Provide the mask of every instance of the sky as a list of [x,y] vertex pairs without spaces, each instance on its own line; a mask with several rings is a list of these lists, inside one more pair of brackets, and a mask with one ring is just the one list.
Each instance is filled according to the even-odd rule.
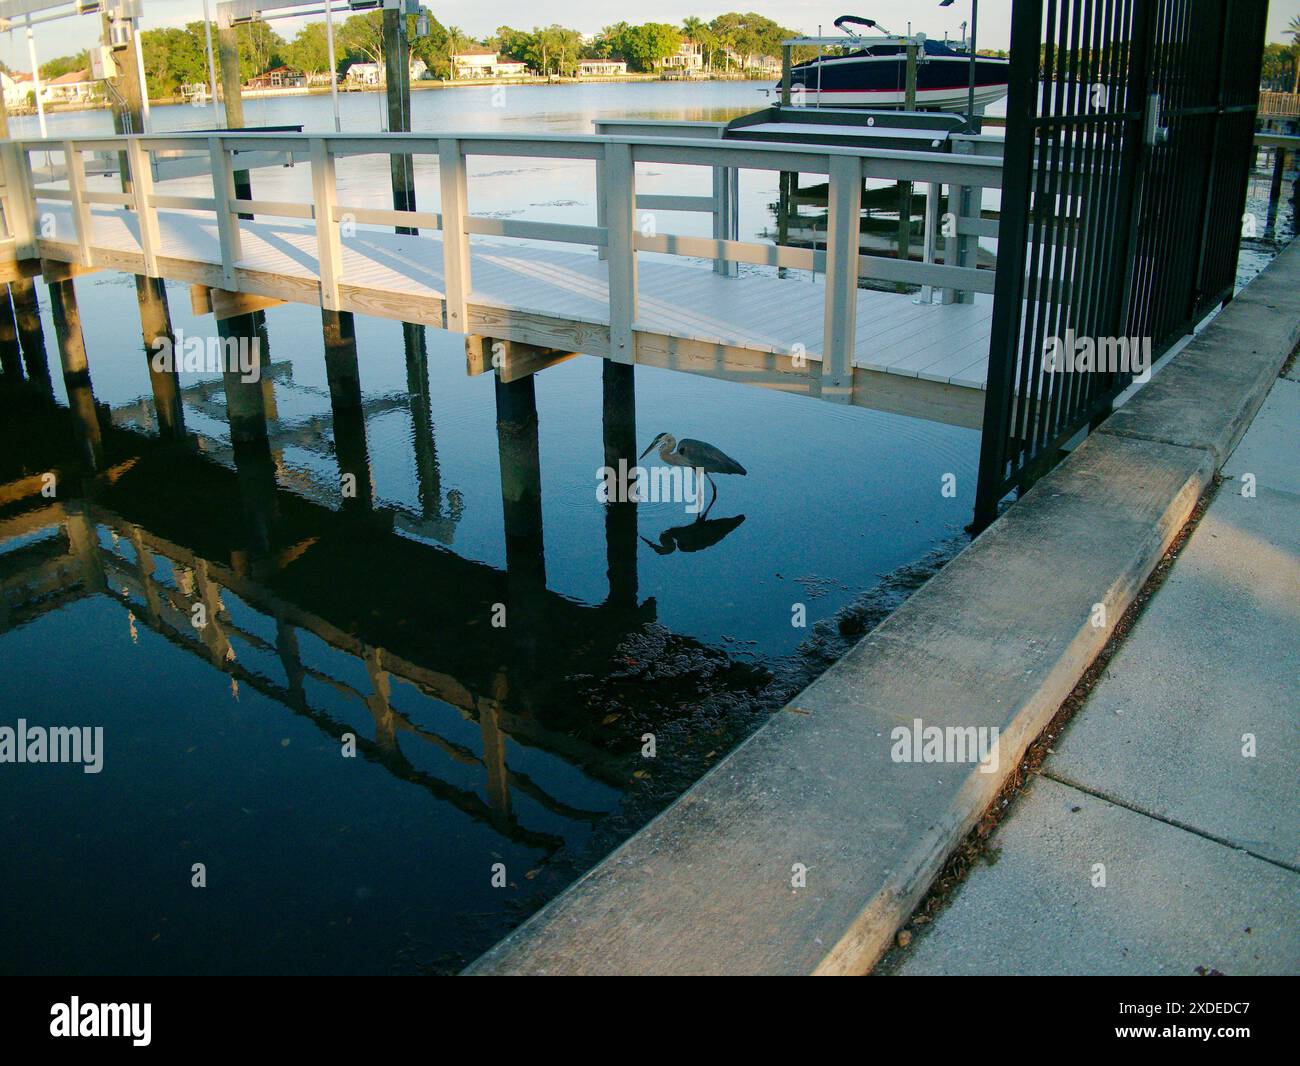
[[[651,20],[674,23],[692,15],[708,20],[728,10],[753,11],[802,33],[836,34],[831,22],[847,8],[819,0],[737,0],[730,4],[713,0],[660,0],[651,6],[627,0],[457,0],[425,0],[441,24],[458,26],[472,37],[482,38],[503,24],[525,29],[556,23],[591,34],[619,20],[637,23]],[[970,0],[956,0],[949,8],[938,8],[938,0],[857,0],[846,10],[876,19],[892,32],[904,33],[910,20],[914,30],[941,39],[945,30],[953,37],[960,37],[960,23],[969,17]],[[39,62],[86,48],[98,39],[99,16],[79,16],[36,28],[36,43]],[[144,29],[180,25],[203,18],[203,0],[144,0]],[[980,47],[1007,48],[1011,0],[985,0],[980,10],[978,41]],[[1284,41],[1283,29],[1300,11],[1300,0],[1272,0],[1269,14],[1268,41]],[[25,33],[21,30],[0,35],[0,58],[16,69],[29,70]],[[291,38],[301,22],[289,20],[273,23],[280,34]],[[214,14],[217,0],[208,0]]]

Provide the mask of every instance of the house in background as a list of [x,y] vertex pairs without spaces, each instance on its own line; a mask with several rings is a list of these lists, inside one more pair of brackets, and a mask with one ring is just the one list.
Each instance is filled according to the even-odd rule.
[[454,77],[458,79],[468,79],[523,76],[527,71],[526,64],[501,55],[494,50],[483,47],[470,47],[452,54],[450,58]]
[[346,68],[345,80],[354,84],[363,85],[380,85],[383,80],[383,72],[379,64],[371,62],[354,62]]
[[620,76],[627,74],[627,65],[625,61],[608,59],[583,59],[578,62],[578,77]]
[[0,71],[0,86],[3,90],[5,104],[9,107],[24,106],[27,102],[27,96],[34,88],[31,74],[21,71]]
[[723,50],[726,66],[730,69],[738,69],[745,72],[781,75],[781,62],[777,57],[753,53],[741,53],[732,48],[728,47]]
[[268,70],[252,78],[244,85],[244,89],[259,90],[289,88],[306,88],[309,81],[303,72],[289,67],[279,66]]
[[91,77],[89,69],[67,72],[43,84],[43,99],[52,102],[80,102],[89,100],[95,95],[96,83]]
[[691,41],[683,41],[674,55],[655,61],[656,68],[669,71],[680,71],[688,73],[703,71],[704,63],[704,49],[702,44]]

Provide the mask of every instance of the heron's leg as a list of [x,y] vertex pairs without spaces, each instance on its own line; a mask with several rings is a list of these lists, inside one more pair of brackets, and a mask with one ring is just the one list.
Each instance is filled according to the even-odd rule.
[[717,492],[716,485],[706,470],[703,476],[713,490],[713,494],[709,504],[705,507],[704,515],[707,515],[717,498]]

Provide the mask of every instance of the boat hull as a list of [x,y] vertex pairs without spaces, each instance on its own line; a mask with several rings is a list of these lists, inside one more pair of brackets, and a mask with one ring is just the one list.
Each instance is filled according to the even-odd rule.
[[[856,56],[827,58],[799,65],[791,71],[791,93],[808,106],[876,108],[906,106],[906,59],[892,56]],[[968,105],[970,61],[964,56],[928,56],[917,65],[916,107],[965,112]],[[1004,60],[982,58],[976,61],[975,107],[979,111],[1006,95],[1008,87],[1008,63]]]

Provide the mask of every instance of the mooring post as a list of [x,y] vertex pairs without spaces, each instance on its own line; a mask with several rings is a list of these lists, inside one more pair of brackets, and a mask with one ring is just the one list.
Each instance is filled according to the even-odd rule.
[[330,392],[336,453],[338,462],[342,505],[345,510],[369,511],[373,505],[373,489],[370,471],[353,315],[349,312],[322,310],[327,380]]
[[[407,0],[384,0],[383,23],[388,127],[390,132],[409,132],[411,125],[410,74],[409,49],[405,9]],[[390,156],[392,192],[394,210],[415,211],[415,191],[413,157],[408,154],[395,153]],[[397,232],[412,234],[417,231],[410,227],[397,227]]]
[[89,379],[88,363],[73,278],[50,282],[48,287],[50,296],[52,316],[64,379],[69,380]]
[[[264,366],[256,318],[249,312],[218,320],[217,326],[227,364],[222,372],[232,442],[236,447],[266,441],[268,436],[266,407],[261,379]],[[246,374],[239,366],[230,366],[231,352],[246,354],[249,369]]]
[[[633,494],[635,485],[630,476],[638,456],[635,403],[635,366],[603,360],[602,384],[603,400],[603,437],[605,465],[614,473],[613,483],[617,494],[606,503],[605,522],[607,556],[608,602],[614,606],[631,608],[636,606],[638,587],[637,556],[637,505]],[[630,474],[625,482],[619,475],[625,470]]]
[[[174,350],[174,335],[164,285],[161,279],[137,275],[135,279],[144,345],[160,436],[170,439],[179,439],[185,436],[184,416],[177,363],[177,354]],[[170,361],[161,357],[171,351]]]
[[1270,189],[1266,215],[1265,238],[1272,238],[1274,233],[1281,200],[1288,153],[1286,148],[1280,145],[1274,148],[1274,166],[1271,178]]
[[545,564],[542,519],[538,421],[535,396],[534,377],[530,375],[507,384],[495,377],[498,440],[507,563],[513,585],[517,577],[527,584],[545,585]]
[[422,516],[427,519],[440,516],[442,504],[440,472],[433,427],[424,326],[412,323],[402,323],[407,376],[407,389],[410,402],[418,488]]
[[49,283],[52,315],[69,406],[77,423],[79,436],[85,450],[86,461],[92,471],[103,467],[103,441],[91,384],[84,339],[73,280],[68,278]]
[[[242,102],[237,30],[232,26],[224,25],[218,22],[218,49],[225,123],[226,129],[243,129],[245,124]],[[244,200],[252,199],[249,170],[237,170],[232,173],[236,198]],[[240,218],[251,218],[251,215],[241,215]]]
[[0,297],[0,367],[7,379],[20,381],[24,378],[23,364],[19,346],[17,329],[8,286],[6,286]]
[[12,299],[15,320],[28,379],[47,395],[52,396],[53,390],[37,294],[34,284],[30,278],[21,278],[10,283],[9,288]]
[[255,577],[268,577],[277,570],[273,557],[275,531],[279,517],[278,488],[276,478],[276,464],[267,438],[253,441],[242,441],[234,445],[234,457],[246,539],[246,550],[252,561],[252,571]]

